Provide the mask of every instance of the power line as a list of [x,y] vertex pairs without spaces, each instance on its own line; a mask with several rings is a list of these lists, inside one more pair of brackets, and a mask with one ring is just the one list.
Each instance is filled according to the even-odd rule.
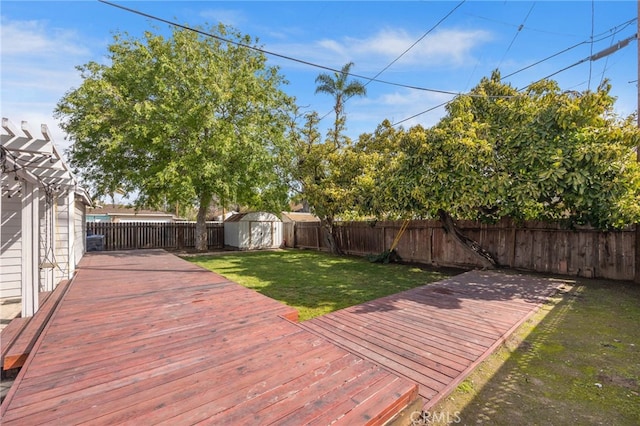
[[[582,41],[560,51],[542,59],[504,76],[501,78],[505,79],[526,70],[530,68],[553,58],[576,48],[580,46],[592,42],[588,40],[586,41]],[[599,42],[620,32],[637,20],[637,17],[632,19],[612,28],[607,31],[597,35],[596,37],[599,37],[604,34],[607,34],[606,37],[602,37],[594,40],[595,42]]]
[[[590,56],[594,55],[593,54],[594,38],[595,14],[595,11],[594,0],[591,0],[591,35],[590,52]],[[589,91],[590,89],[592,75],[592,71],[593,65],[591,60],[589,63],[589,71],[588,85],[587,87]]]
[[[451,15],[461,6],[465,3],[466,0],[463,0],[459,3],[450,11],[433,26],[428,30],[418,39],[406,49],[398,56],[374,76],[373,79],[377,79],[380,75],[394,64],[419,43],[428,35],[434,30]],[[327,117],[331,112],[331,110],[319,119],[320,121]],[[370,80],[364,84],[365,88],[370,82],[376,80]],[[343,101],[346,102],[353,96],[349,96]]]
[[579,65],[588,61],[592,62],[598,60],[611,54],[618,50],[627,46],[632,40],[637,39],[637,33],[627,38],[622,40],[606,49],[582,59],[574,63],[555,72],[535,81],[524,87],[517,90],[520,91],[524,90],[534,84],[554,76],[569,69]]
[[535,5],[535,2],[534,2],[528,12],[523,21],[518,27],[516,32],[499,63],[498,68],[499,68],[503,61],[506,56],[510,50],[516,39],[522,30]]
[[[195,28],[162,18],[105,0],[97,0],[100,2],[107,5],[154,20],[176,27],[190,31],[228,43],[259,52],[263,54],[277,57],[302,64],[321,69],[338,73],[341,73],[341,70],[327,66],[270,51],[254,46],[232,40]],[[445,90],[428,88],[387,81],[350,73],[347,75],[357,78],[373,82],[416,90],[453,95],[461,94],[461,92],[457,92]]]
[[[611,45],[610,47],[602,51],[592,55],[557,71],[530,84],[518,90],[521,91],[538,82],[551,77],[562,72],[588,61],[594,61],[606,56],[618,50],[627,46],[633,39],[637,39],[638,34],[634,34],[634,35]],[[529,65],[502,78],[504,79],[554,57],[559,55],[580,45],[587,43],[588,42],[582,42],[570,47],[539,61]],[[451,102],[450,100],[416,114],[392,124],[393,127],[409,120],[438,108]],[[631,23],[637,20],[637,17],[624,23],[622,28],[615,33],[619,32]],[[467,93],[466,96],[474,96]],[[488,98],[492,98],[490,95]]]
[[380,75],[394,64],[419,43],[428,35],[457,10],[467,0],[463,0],[459,3],[433,26],[427,31],[423,35],[391,62],[373,77],[374,79],[380,76]]
[[439,108],[448,104],[453,100],[449,100],[441,103],[440,104],[423,111],[413,115],[409,117],[391,124],[392,127],[394,127],[412,119],[429,112]]

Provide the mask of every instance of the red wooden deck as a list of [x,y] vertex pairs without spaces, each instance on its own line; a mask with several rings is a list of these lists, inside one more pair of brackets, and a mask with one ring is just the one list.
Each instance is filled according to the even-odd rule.
[[288,307],[162,251],[148,251],[93,253],[85,256],[78,272],[41,334],[1,407],[3,425],[48,424],[191,424],[199,422],[215,424],[328,424],[335,421],[344,424],[380,424],[416,399],[418,390],[414,383],[349,352],[284,318],[295,319],[298,313]]
[[304,322],[303,327],[337,344],[352,353],[370,360],[392,372],[419,384],[425,410],[429,409],[452,390],[484,359],[536,310],[558,286],[558,282],[542,278],[493,272],[471,271],[434,284],[421,287],[345,309]]

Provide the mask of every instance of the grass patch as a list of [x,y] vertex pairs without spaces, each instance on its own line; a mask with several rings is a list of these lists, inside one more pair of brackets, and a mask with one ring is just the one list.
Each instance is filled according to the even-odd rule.
[[469,376],[465,382],[447,398],[430,411],[458,413],[462,424],[512,425],[517,424],[579,424],[640,425],[640,315],[640,284],[595,280],[579,280],[570,283],[566,291],[556,297],[527,322]]
[[361,258],[334,256],[323,252],[292,250],[276,251],[228,253],[221,255],[208,255],[189,257],[185,259],[223,275],[229,279],[297,309],[302,321],[340,309],[406,290],[435,281],[441,280],[453,274],[449,271],[433,271],[405,265],[393,264],[375,264]]

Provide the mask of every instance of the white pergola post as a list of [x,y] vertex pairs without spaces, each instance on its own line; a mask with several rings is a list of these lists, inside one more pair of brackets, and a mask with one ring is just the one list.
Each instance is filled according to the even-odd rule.
[[40,264],[39,235],[40,230],[39,221],[39,191],[37,186],[29,182],[22,181],[22,216],[21,225],[22,247],[22,276],[21,280],[22,292],[22,317],[32,317],[39,307],[38,292],[39,294],[39,262]]

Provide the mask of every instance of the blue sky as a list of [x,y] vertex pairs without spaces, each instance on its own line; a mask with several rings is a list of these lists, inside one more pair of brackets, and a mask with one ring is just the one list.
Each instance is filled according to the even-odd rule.
[[[336,69],[353,60],[355,74],[373,77],[395,60],[419,39],[426,36],[379,76],[381,80],[428,89],[464,93],[497,68],[505,76],[555,54],[552,58],[505,79],[518,88],[570,66],[637,33],[637,3],[633,1],[537,1],[489,1],[443,2],[423,1],[289,2],[207,1],[186,2],[164,1],[117,1],[116,3],[186,25],[199,26],[221,22],[259,39],[264,49]],[[1,113],[17,125],[25,119],[34,130],[43,123],[49,126],[58,145],[65,148],[68,144],[51,113],[66,91],[82,83],[74,67],[92,60],[102,62],[113,33],[124,31],[136,36],[147,30],[169,33],[168,26],[96,1],[1,1]],[[372,132],[385,117],[394,123],[404,120],[403,126],[435,124],[444,112],[443,107],[424,114],[420,113],[452,98],[449,94],[370,82],[367,97],[350,99],[346,105],[348,134],[355,139],[361,132]],[[626,116],[637,110],[637,41],[633,40],[628,46],[598,61],[586,61],[552,77],[566,90],[596,89],[603,77],[611,80],[618,114]],[[323,115],[331,111],[332,99],[326,95],[315,94],[315,77],[325,70],[269,56],[269,63],[277,66],[290,83],[282,88],[297,99],[299,105]],[[322,122],[330,126],[331,115]]]

